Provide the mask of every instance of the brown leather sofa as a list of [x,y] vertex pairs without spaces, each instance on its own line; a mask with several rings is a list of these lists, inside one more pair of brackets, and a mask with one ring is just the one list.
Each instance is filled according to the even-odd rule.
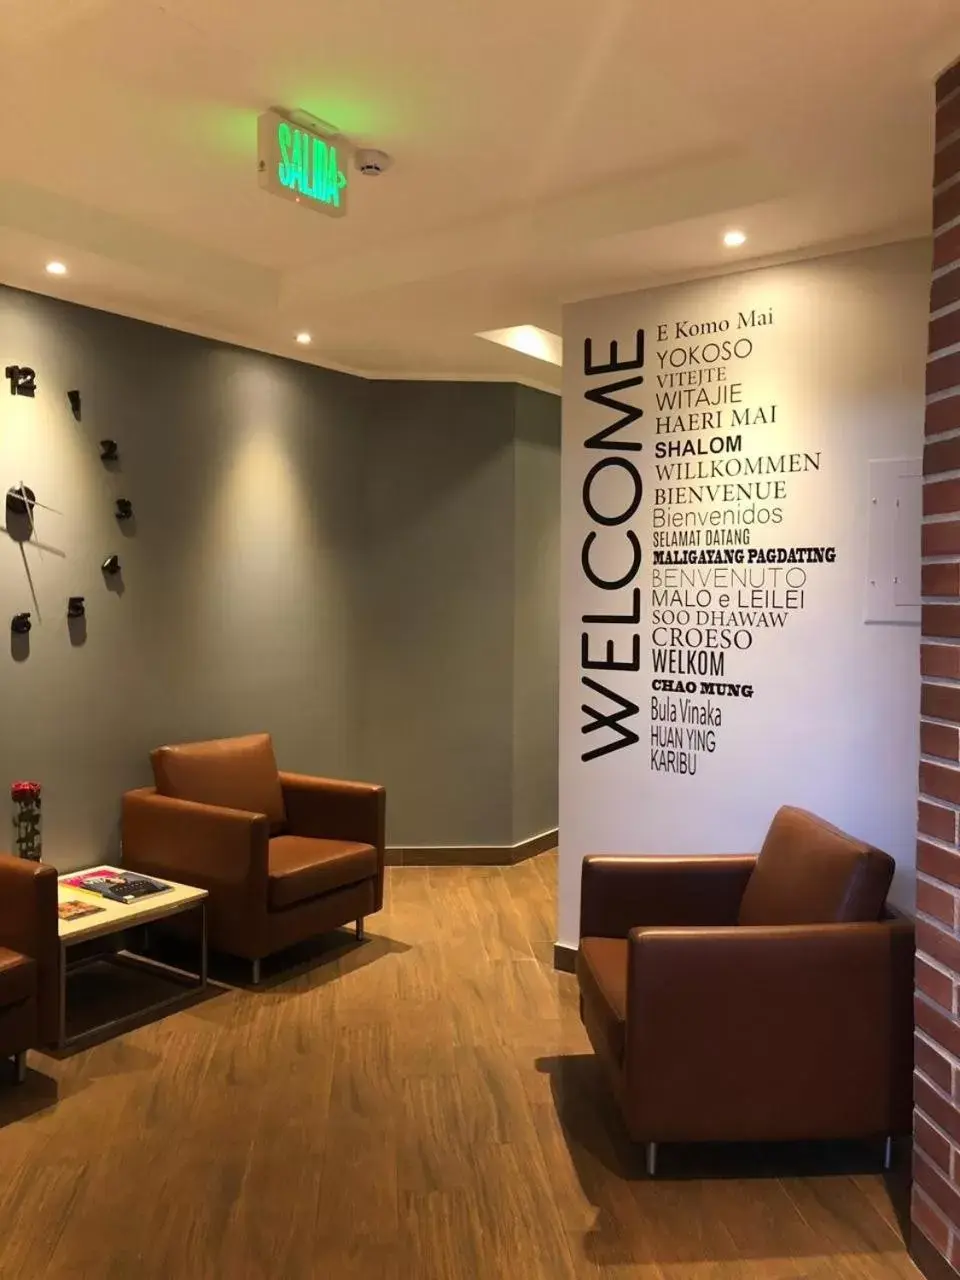
[[58,1034],[58,978],[59,952],[57,930],[57,873],[51,866],[0,853],[0,1057],[15,1059],[17,1080],[23,1082],[26,1070],[26,1050],[55,1042]]
[[884,906],[894,869],[893,859],[799,809],[782,808],[774,819],[759,856],[651,857],[586,857],[583,864],[578,975],[582,1021],[609,1078],[631,1138],[647,1145],[647,1170],[654,1175],[658,1143],[886,1137],[888,1162],[891,1136],[911,1131],[913,925]]
[[126,793],[122,807],[122,862],[130,869],[208,889],[207,920],[210,947],[250,959],[255,983],[259,981],[261,958],[354,920],[361,939],[364,917],[382,908],[383,892],[385,793],[379,786],[278,772],[270,735],[260,735],[164,747],[151,754],[156,787]]

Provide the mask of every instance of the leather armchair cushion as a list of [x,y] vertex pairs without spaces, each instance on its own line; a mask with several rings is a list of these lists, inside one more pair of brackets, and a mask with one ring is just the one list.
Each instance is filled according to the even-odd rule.
[[618,1064],[623,1062],[626,1035],[628,944],[627,939],[594,937],[581,939],[577,957],[577,973],[582,1001],[589,1006],[589,1024],[600,1029],[612,1059]]
[[850,836],[809,813],[785,806],[776,814],[745,890],[737,923],[744,925],[789,925],[870,922],[879,920],[894,871],[894,861],[886,854]]
[[151,754],[157,792],[170,798],[267,815],[272,834],[282,831],[286,818],[283,795],[277,764],[270,734],[256,734],[243,737],[162,747]]
[[0,1006],[6,1007],[30,998],[36,994],[37,977],[36,965],[33,960],[15,951],[0,946]]
[[281,909],[376,876],[378,872],[377,851],[372,845],[354,842],[283,835],[270,840],[268,855],[268,902],[271,909]]

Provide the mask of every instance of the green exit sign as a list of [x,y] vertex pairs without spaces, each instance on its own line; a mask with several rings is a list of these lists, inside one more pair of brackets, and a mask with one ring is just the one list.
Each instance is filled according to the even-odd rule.
[[321,132],[286,117],[274,110],[260,116],[258,123],[258,170],[260,185],[271,193],[335,217],[343,217],[347,211],[349,146],[343,138]]

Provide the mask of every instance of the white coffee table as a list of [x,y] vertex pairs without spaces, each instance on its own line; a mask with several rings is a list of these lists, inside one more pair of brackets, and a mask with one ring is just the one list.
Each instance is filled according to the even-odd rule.
[[197,974],[122,949],[106,959],[147,969],[189,986],[191,992],[205,990],[207,983],[206,891],[156,877],[149,877],[169,886],[167,891],[151,895],[126,905],[64,882],[71,878],[98,870],[123,871],[106,863],[59,877],[58,901],[81,901],[103,909],[74,919],[57,920],[60,951],[59,1022],[58,1049],[72,1047],[142,1022],[145,1014],[183,1002],[184,994],[178,993],[147,1005],[130,1014],[111,1020],[68,1037],[66,1029],[67,983],[68,972],[105,959],[102,955],[72,963],[68,962],[68,950],[79,944],[134,929],[140,929],[156,921],[189,911],[198,911],[200,915],[200,950]]

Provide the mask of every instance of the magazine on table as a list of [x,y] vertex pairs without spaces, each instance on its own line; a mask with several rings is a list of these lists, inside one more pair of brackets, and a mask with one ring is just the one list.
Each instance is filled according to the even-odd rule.
[[96,893],[111,900],[126,904],[132,903],[149,896],[171,890],[171,886],[138,874],[101,867],[64,878],[61,882],[74,888]]
[[104,911],[105,908],[94,903],[84,902],[78,899],[70,899],[58,902],[58,919],[66,921],[73,920]]

